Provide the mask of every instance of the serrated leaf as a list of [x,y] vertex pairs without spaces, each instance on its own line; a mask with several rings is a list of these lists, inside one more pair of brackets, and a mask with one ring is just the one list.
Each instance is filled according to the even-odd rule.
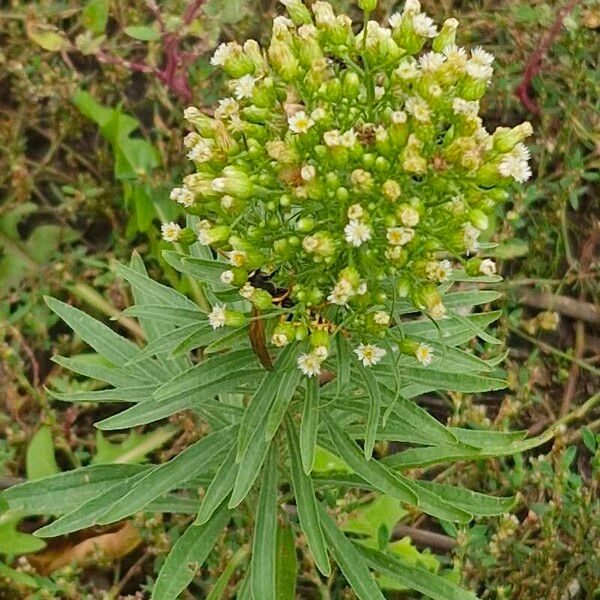
[[331,570],[328,559],[324,536],[319,519],[318,509],[311,478],[305,474],[301,463],[300,450],[297,439],[297,433],[292,419],[288,414],[286,418],[286,432],[290,456],[292,480],[300,524],[317,567],[324,576],[329,576]]
[[169,553],[160,571],[152,592],[152,600],[175,600],[184,589],[189,585],[197,571],[207,558],[213,549],[217,539],[226,525],[229,518],[229,511],[224,503],[205,525],[191,525],[177,541]]
[[277,533],[277,503],[278,493],[277,482],[278,478],[277,469],[277,450],[276,445],[272,443],[264,466],[258,503],[252,550],[252,591],[255,598],[260,598],[264,600],[277,600],[276,587],[276,546],[275,542]]

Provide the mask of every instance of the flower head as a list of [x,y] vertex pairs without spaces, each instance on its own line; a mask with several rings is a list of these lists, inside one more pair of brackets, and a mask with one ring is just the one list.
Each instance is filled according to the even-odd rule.
[[425,343],[419,343],[415,351],[415,357],[423,366],[427,366],[431,363],[433,356],[433,350],[431,346]]
[[161,227],[161,234],[164,241],[171,242],[177,242],[180,236],[182,229],[177,223],[173,222],[169,222],[167,223],[163,223]]
[[366,367],[375,365],[381,361],[386,354],[386,350],[372,344],[368,344],[366,345],[361,343],[354,351],[361,363]]
[[291,131],[298,134],[305,133],[314,125],[314,121],[311,117],[307,116],[304,111],[298,111],[293,115],[288,118],[288,124]]
[[208,320],[213,329],[224,327],[226,323],[226,313],[224,304],[216,304],[213,308],[211,312],[208,316]]
[[367,224],[356,219],[352,219],[344,228],[344,236],[347,242],[353,246],[358,247],[362,245],[365,242],[371,239],[372,232],[370,228]]

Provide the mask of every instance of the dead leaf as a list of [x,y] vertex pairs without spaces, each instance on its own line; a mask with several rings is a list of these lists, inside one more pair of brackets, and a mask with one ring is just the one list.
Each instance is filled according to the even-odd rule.
[[92,536],[77,542],[77,537],[69,539],[52,541],[47,550],[28,557],[30,562],[40,574],[47,575],[74,562],[82,566],[97,562],[98,553],[110,560],[117,560],[134,550],[142,541],[139,530],[129,522],[125,522],[118,530]]

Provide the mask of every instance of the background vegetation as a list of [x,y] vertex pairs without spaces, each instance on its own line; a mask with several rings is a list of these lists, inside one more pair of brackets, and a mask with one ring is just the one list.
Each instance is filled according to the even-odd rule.
[[[49,399],[44,388],[69,389],[69,376],[49,359],[55,352],[69,356],[85,350],[41,301],[47,293],[108,319],[131,304],[128,289],[110,268],[113,257],[127,262],[133,249],[141,254],[152,275],[191,295],[195,291],[162,261],[159,223],[177,215],[167,193],[187,166],[181,141],[186,130],[181,111],[190,103],[208,108],[221,91],[221,82],[208,60],[218,40],[267,39],[266,20],[280,9],[274,0],[163,1],[159,7],[141,0],[39,1],[0,3],[0,483],[3,487],[91,462],[166,460],[200,435],[193,412],[175,416],[158,430],[105,437],[91,425],[106,414],[102,405],[68,405]],[[495,332],[505,343],[509,391],[482,397],[463,395],[424,397],[421,403],[440,419],[458,425],[539,432],[557,421],[564,425],[554,440],[530,453],[432,473],[436,480],[491,492],[521,490],[515,514],[460,529],[407,514],[394,503],[365,496],[340,499],[349,512],[347,528],[376,538],[389,532],[404,557],[462,580],[483,598],[600,598],[600,449],[600,309],[599,264],[600,71],[598,63],[600,4],[595,0],[547,3],[536,0],[444,0],[422,3],[438,22],[451,15],[461,20],[462,45],[481,45],[496,55],[496,76],[483,111],[487,127],[533,121],[534,178],[514,200],[499,226],[497,255],[504,275],[503,298],[493,306],[504,313]],[[149,517],[61,539],[46,546],[28,533],[40,526],[39,519],[3,518],[0,498],[0,598],[144,598],[183,522]],[[198,574],[188,597],[203,597],[223,573],[224,598],[231,597],[239,579],[236,568],[247,556],[247,522],[227,531],[209,560],[210,568]],[[298,598],[316,598],[323,587],[307,557],[296,556],[301,575]],[[320,594],[333,599],[352,598],[341,575],[334,573]],[[135,322],[121,317],[114,326],[134,337],[141,335]],[[393,0],[379,0],[378,17],[385,18],[395,7]],[[418,598],[418,594],[396,589],[391,598]],[[334,4],[346,8],[353,3],[340,0]],[[173,68],[178,58],[185,67]]]

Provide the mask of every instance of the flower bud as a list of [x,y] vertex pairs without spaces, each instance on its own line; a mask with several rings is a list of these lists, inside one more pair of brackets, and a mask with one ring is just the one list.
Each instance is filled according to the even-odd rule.
[[237,287],[241,287],[247,282],[248,278],[248,272],[244,269],[240,267],[231,267],[231,268],[222,272],[220,278],[221,282],[225,284],[230,285]]
[[295,25],[298,26],[305,24],[312,24],[312,19],[310,13],[301,0],[279,0],[285,6],[290,18]]
[[330,345],[330,338],[329,334],[326,330],[322,329],[315,329],[310,331],[310,344],[312,348],[324,347],[328,349]]
[[444,21],[442,28],[438,35],[434,39],[432,43],[432,47],[434,51],[440,53],[444,51],[447,47],[454,46],[455,42],[456,30],[459,23],[455,18],[449,18]]
[[212,181],[212,188],[215,192],[228,194],[235,197],[246,198],[252,194],[253,190],[253,185],[246,173],[233,166],[227,166],[223,171],[222,176]]
[[239,311],[235,311],[225,310],[225,325],[231,327],[238,328],[242,326],[246,323],[247,319],[245,315]]
[[269,62],[273,68],[283,81],[290,82],[294,80],[297,76],[299,71],[299,64],[290,47],[286,44],[275,40],[271,44],[268,51]]
[[192,244],[196,242],[198,238],[192,229],[187,227],[182,229],[180,233],[177,241],[181,244],[187,246]]
[[359,93],[360,87],[360,80],[357,74],[352,71],[348,70],[344,74],[343,79],[343,83],[342,87],[345,97],[349,99],[353,99],[357,97]]
[[373,12],[376,9],[377,5],[377,0],[358,0],[358,4],[359,8],[363,10],[364,12],[369,13]]
[[478,230],[484,231],[488,229],[489,224],[489,220],[487,215],[482,211],[478,209],[474,209],[468,212],[468,218]]
[[533,133],[533,129],[530,123],[527,121],[517,126],[512,128],[498,127],[493,135],[493,146],[494,150],[504,153],[510,152],[519,142],[522,142]]

